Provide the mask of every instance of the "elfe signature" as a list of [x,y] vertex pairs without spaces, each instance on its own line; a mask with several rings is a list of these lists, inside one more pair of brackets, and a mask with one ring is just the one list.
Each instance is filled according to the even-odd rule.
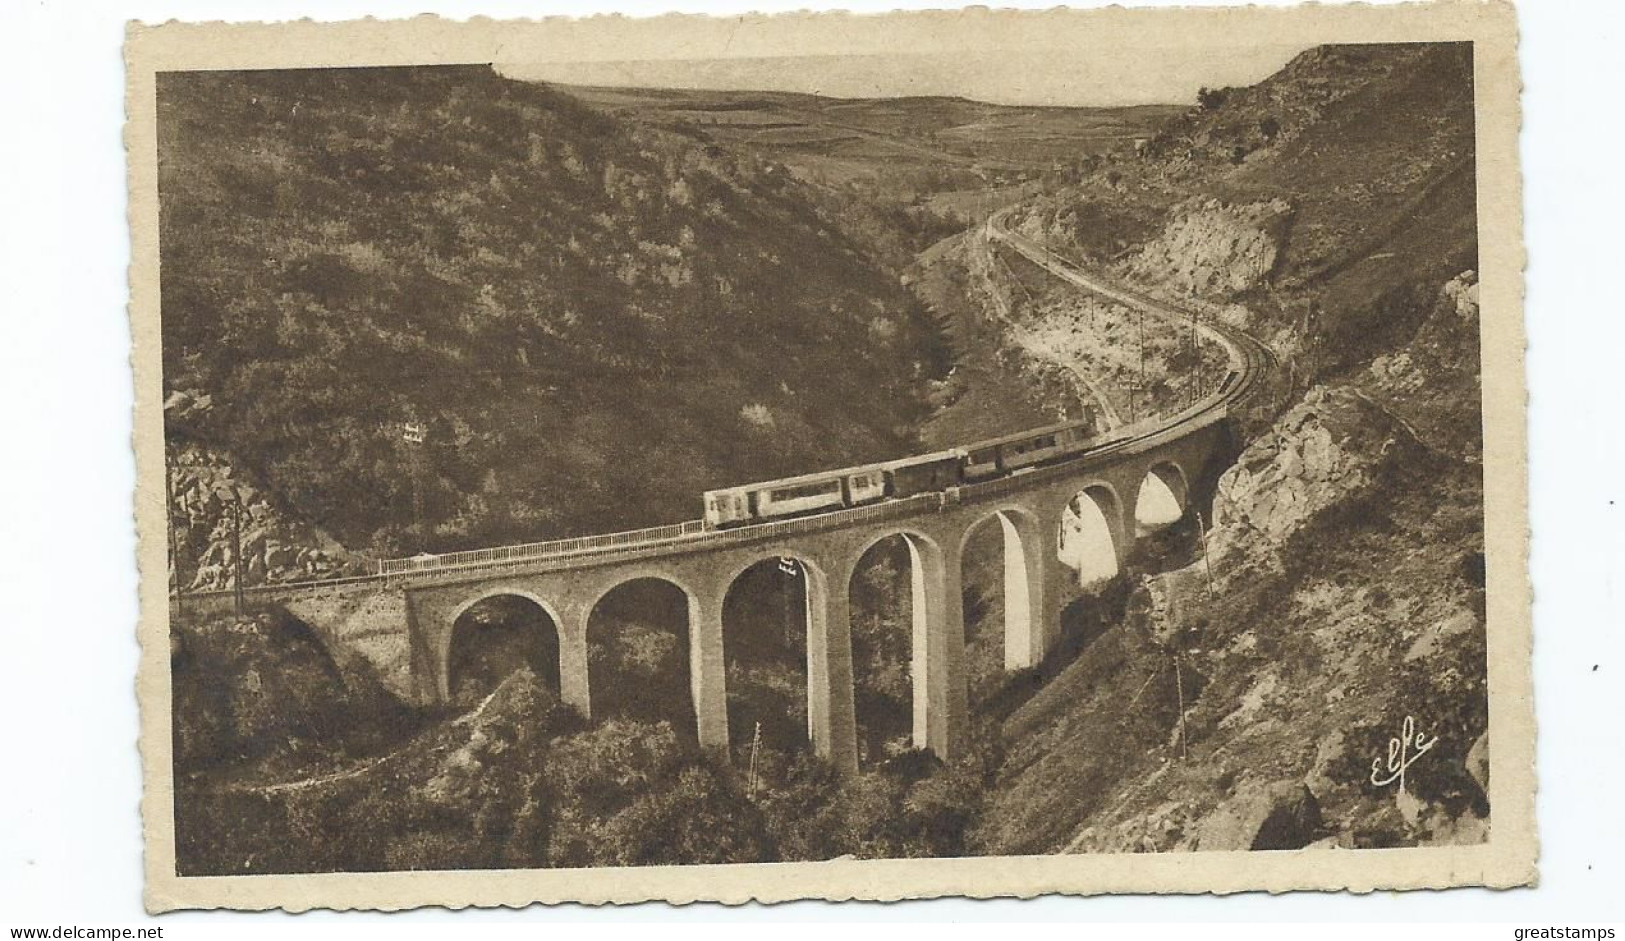
[[1390,739],[1388,743],[1386,769],[1388,773],[1386,777],[1381,776],[1384,769],[1381,756],[1372,760],[1370,781],[1373,785],[1381,788],[1398,780],[1400,792],[1405,790],[1406,769],[1439,742],[1438,736],[1428,739],[1424,733],[1417,732],[1414,717],[1406,716],[1403,723],[1401,736]]

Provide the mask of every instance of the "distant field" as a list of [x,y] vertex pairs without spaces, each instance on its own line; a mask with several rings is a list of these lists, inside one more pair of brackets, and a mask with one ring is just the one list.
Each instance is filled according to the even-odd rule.
[[906,192],[928,194],[1026,178],[1093,153],[1132,146],[1135,139],[1151,136],[1162,123],[1187,109],[1182,106],[1141,106],[1126,108],[1013,107],[955,98],[836,99],[796,93],[559,86],[560,90],[602,110],[650,124],[681,129],[723,145],[758,148],[806,178],[832,183],[887,182]]
[[756,126],[741,136],[746,141],[763,145],[830,144],[846,141],[862,141],[862,135],[822,126],[802,124],[764,124]]

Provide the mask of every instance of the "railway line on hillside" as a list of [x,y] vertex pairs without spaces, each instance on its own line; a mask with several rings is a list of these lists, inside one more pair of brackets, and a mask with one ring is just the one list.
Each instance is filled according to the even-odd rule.
[[1220,388],[1189,408],[1170,417],[1152,420],[1158,431],[1145,431],[1148,436],[1190,422],[1195,414],[1204,414],[1238,404],[1252,394],[1274,363],[1274,355],[1264,343],[1246,332],[1211,318],[1205,319],[1194,311],[1183,310],[1167,302],[1091,273],[1053,250],[1009,229],[1008,210],[992,215],[985,224],[988,238],[1005,244],[1028,260],[1053,275],[1084,290],[1175,324],[1190,323],[1203,336],[1226,350],[1230,375]]

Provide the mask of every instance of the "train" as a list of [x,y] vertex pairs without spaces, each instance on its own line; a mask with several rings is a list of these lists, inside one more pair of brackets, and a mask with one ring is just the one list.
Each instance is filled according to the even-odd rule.
[[932,492],[944,492],[960,486],[1017,473],[1036,466],[1077,455],[1111,442],[1095,441],[1096,422],[1090,417],[1024,431],[943,451],[901,459],[704,492],[704,526],[721,529],[784,518],[855,507]]
[[[930,454],[704,492],[703,528],[715,530],[856,507],[933,492],[949,492],[960,486],[1021,473],[1032,468],[1123,443],[1156,429],[1160,422],[1150,418],[1116,429],[1112,437],[1098,437],[1096,420],[1093,416],[1028,430]],[[1228,397],[1239,385],[1243,374],[1233,367],[1223,378],[1215,395],[1187,410],[1186,415],[1216,407],[1213,400]]]

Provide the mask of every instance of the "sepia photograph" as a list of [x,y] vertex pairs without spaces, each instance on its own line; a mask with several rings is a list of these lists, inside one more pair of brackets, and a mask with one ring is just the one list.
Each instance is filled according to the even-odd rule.
[[[1515,60],[1509,7],[1446,4],[1375,9],[955,13],[650,20],[132,27],[129,40],[136,341],[150,906],[380,906],[561,899],[605,901],[1522,884],[1534,877],[1524,500]],[[421,61],[400,61],[429,32],[451,39]]]

